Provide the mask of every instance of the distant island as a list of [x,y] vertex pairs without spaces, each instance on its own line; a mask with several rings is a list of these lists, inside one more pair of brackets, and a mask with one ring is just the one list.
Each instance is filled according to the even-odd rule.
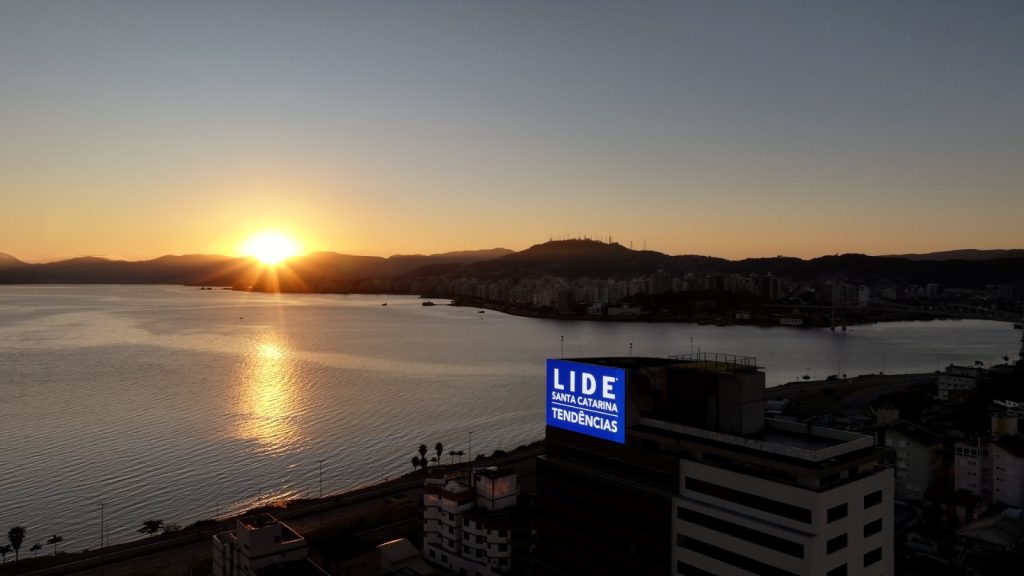
[[754,258],[735,261],[703,255],[670,255],[589,239],[548,241],[517,252],[501,248],[422,255],[397,255],[386,258],[319,252],[289,259],[276,268],[264,266],[254,259],[209,255],[164,256],[153,260],[134,262],[88,257],[34,265],[0,252],[0,284],[175,284],[255,291],[410,294],[451,299],[462,304],[533,316],[627,320],[652,320],[799,325],[836,325],[911,318],[952,317],[1007,319],[1019,317],[1024,285],[1024,250],[969,250],[897,256],[837,255],[804,260],[790,257]]

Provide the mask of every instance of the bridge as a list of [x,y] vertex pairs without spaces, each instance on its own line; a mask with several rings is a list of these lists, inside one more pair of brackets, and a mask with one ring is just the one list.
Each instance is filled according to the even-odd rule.
[[832,305],[795,305],[773,304],[768,306],[775,308],[783,308],[791,310],[812,310],[827,313],[834,312],[837,318],[850,312],[889,313],[920,314],[946,318],[990,320],[1017,324],[1023,322],[1022,315],[1006,311],[961,304],[939,303],[930,303],[926,305],[913,305],[878,299],[872,299],[867,306],[861,306],[855,303]]

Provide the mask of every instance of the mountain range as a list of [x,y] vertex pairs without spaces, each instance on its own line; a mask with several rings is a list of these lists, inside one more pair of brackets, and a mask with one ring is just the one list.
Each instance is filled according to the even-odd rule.
[[[716,257],[693,255],[670,255],[650,250],[633,250],[619,244],[580,239],[545,242],[517,252],[501,248],[452,252],[429,255],[395,255],[387,258],[319,252],[289,259],[274,280],[284,291],[345,291],[353,289],[353,282],[378,279],[411,282],[417,279],[442,276],[484,279],[512,279],[541,276],[608,278],[631,278],[661,272],[676,276],[687,274],[770,274],[799,280],[837,280],[869,284],[889,283],[940,284],[946,287],[975,287],[998,283],[1019,282],[1024,278],[1024,250],[961,250],[941,253],[892,256],[849,254],[822,257],[806,260],[790,257],[756,258],[733,261]],[[0,252],[0,283],[68,283],[175,284],[221,286],[264,286],[268,271],[253,259],[211,255],[165,256],[151,260],[135,262],[86,257],[41,264],[26,263]]]

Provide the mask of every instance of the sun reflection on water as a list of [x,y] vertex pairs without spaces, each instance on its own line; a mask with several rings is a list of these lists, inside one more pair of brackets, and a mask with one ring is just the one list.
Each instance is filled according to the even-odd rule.
[[245,367],[241,376],[242,382],[239,411],[243,417],[238,429],[240,437],[257,441],[267,452],[282,452],[290,449],[304,440],[297,422],[303,410],[297,379],[295,375],[296,368],[285,345],[273,338],[265,338],[254,343],[246,359]]

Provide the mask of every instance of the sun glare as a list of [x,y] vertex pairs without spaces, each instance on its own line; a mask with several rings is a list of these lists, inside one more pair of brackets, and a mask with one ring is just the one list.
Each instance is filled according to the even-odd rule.
[[298,245],[293,239],[284,234],[277,232],[266,232],[251,237],[243,246],[242,251],[244,255],[254,257],[266,264],[271,265],[276,264],[287,258],[298,255]]

